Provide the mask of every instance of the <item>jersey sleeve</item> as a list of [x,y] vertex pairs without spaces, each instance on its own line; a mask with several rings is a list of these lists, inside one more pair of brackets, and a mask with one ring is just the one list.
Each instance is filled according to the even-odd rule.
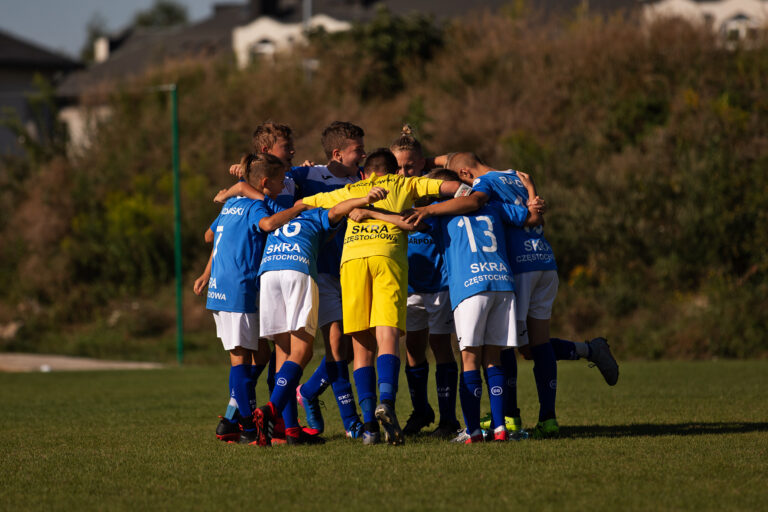
[[264,201],[254,201],[254,203],[249,209],[248,215],[248,220],[253,229],[258,232],[263,232],[259,227],[260,220],[264,218],[268,217],[273,214],[268,208]]
[[221,216],[217,216],[213,221],[209,228],[212,230],[210,231],[216,232],[216,229],[219,223],[220,217]]
[[495,203],[504,222],[520,227],[524,225],[529,213],[527,208],[520,205],[505,203]]
[[491,182],[489,179],[483,179],[483,177],[479,177],[474,180],[472,186],[472,192],[479,192],[483,193],[490,198],[493,196],[493,190]]
[[304,203],[309,206],[320,207],[328,209],[345,200],[366,195],[368,191],[361,187],[356,187],[354,194],[348,186],[329,192],[319,193],[302,199]]
[[412,198],[416,199],[420,197],[434,195],[439,195],[441,185],[443,181],[424,177],[409,177],[407,183],[407,187]]
[[332,224],[329,218],[329,210],[325,209],[317,209],[318,215],[318,220],[320,224],[323,231],[327,232],[331,232],[335,231],[339,224]]
[[267,210],[273,212],[271,213],[276,213],[285,210],[289,208],[294,205],[286,206],[285,204],[281,204],[279,195],[278,200],[274,200],[267,196],[264,200]]

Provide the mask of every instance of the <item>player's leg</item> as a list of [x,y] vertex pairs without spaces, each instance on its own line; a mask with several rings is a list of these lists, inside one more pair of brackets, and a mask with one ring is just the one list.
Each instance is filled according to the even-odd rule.
[[480,368],[482,364],[482,346],[467,346],[461,350],[462,362],[462,370],[461,378],[462,386],[459,393],[464,420],[466,427],[466,431],[469,436],[467,440],[467,444],[475,443],[483,441],[483,435],[480,426],[480,405],[482,393],[482,381]]
[[408,330],[406,334],[406,364],[405,373],[411,399],[413,410],[403,429],[404,435],[414,435],[434,421],[434,413],[428,401],[428,386],[429,366],[426,356],[426,350],[429,338],[428,328],[419,330]]
[[454,310],[455,327],[462,359],[462,369],[459,388],[459,395],[466,428],[466,434],[465,438],[467,443],[481,442],[483,437],[480,425],[480,399],[482,395],[482,380],[481,376],[482,360],[482,350],[486,329],[488,306],[490,302],[489,294],[482,293],[464,299]]
[[503,398],[505,376],[503,368],[501,366],[501,355],[502,347],[495,345],[485,345],[483,348],[483,366],[485,370],[486,378],[486,384],[488,392],[493,423],[498,426],[494,429],[493,438],[496,441],[507,441],[507,431],[504,418],[504,396]]
[[452,344],[452,335],[455,331],[453,312],[450,306],[449,290],[445,290],[429,295],[427,303],[427,309],[429,320],[429,344],[435,358],[436,367],[435,376],[438,405],[440,413],[440,421],[437,428],[430,434],[436,437],[452,437],[460,427],[456,414],[456,406],[458,371]]
[[484,337],[485,343],[483,365],[486,371],[486,380],[488,388],[491,408],[492,422],[495,426],[493,430],[493,438],[497,441],[506,441],[508,429],[506,425],[504,391],[506,376],[501,364],[501,355],[503,351],[515,347],[519,341],[517,333],[516,310],[516,298],[514,292],[497,292],[489,294],[492,300],[488,307],[486,330]]
[[[344,357],[338,357],[343,350],[343,345],[341,322],[343,313],[342,308],[340,281],[338,277],[327,273],[320,273],[318,277],[319,300],[318,321],[323,333],[325,356],[320,362],[311,376],[297,391],[300,402],[305,408],[308,426],[320,434],[324,429],[324,422],[321,410],[320,395],[338,379],[337,361],[347,361]],[[344,408],[340,402],[340,412],[343,419],[350,414],[348,405]],[[356,409],[351,413],[356,416]]]
[[399,445],[404,443],[404,439],[395,410],[395,404],[398,385],[400,365],[399,348],[399,338],[406,328],[407,281],[407,269],[403,269],[397,261],[389,257],[374,256],[367,258],[372,280],[371,326],[375,326],[375,333],[378,351],[376,362],[378,373],[378,383],[380,402],[376,409],[376,417],[384,428],[387,441],[391,444]]
[[583,342],[578,342],[557,338],[550,338],[549,342],[552,346],[557,360],[576,360],[584,358],[594,364],[589,366],[596,366],[608,385],[612,386],[616,384],[619,376],[619,370],[618,365],[611,351],[606,339],[602,337],[598,337],[589,341]]
[[375,414],[377,398],[376,381],[376,374],[374,366],[376,351],[376,339],[372,331],[366,330],[352,333],[354,358],[353,363],[354,371],[353,375],[358,394],[358,398],[364,426],[363,437],[364,444],[375,444],[379,442],[380,436],[379,426]]

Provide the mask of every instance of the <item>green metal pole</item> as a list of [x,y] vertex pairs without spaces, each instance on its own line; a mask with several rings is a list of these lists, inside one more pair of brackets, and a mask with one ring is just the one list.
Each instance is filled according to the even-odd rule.
[[177,359],[180,366],[183,361],[183,311],[182,288],[181,245],[180,175],[179,139],[178,116],[178,107],[177,88],[176,84],[170,84],[172,139],[173,192],[174,196],[174,243],[175,265],[177,320]]

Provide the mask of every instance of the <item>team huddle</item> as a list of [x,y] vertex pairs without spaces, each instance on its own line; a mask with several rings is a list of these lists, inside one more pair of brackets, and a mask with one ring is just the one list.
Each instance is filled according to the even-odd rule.
[[[609,385],[617,383],[618,366],[604,337],[581,343],[550,337],[549,320],[558,285],[554,253],[543,235],[545,204],[528,174],[490,168],[472,153],[451,153],[427,159],[407,126],[389,148],[380,148],[365,156],[363,129],[351,123],[335,121],[324,129],[321,140],[328,164],[290,167],[294,152],[291,128],[273,122],[262,123],[253,133],[254,150],[229,170],[242,180],[215,198],[225,204],[205,235],[213,247],[206,269],[193,285],[198,295],[208,286],[207,308],[213,311],[217,335],[230,355],[229,404],[215,432],[220,440],[265,446],[273,444],[320,444],[325,427],[319,397],[331,386],[347,436],[369,444],[385,442],[398,446],[437,420],[428,398],[429,366],[426,347],[434,353],[439,421],[429,436],[467,443],[527,438],[517,405],[517,351],[532,361],[540,407],[538,422],[529,432],[534,439],[556,436],[559,431],[555,410],[558,360],[587,359],[596,365]],[[405,333],[406,373],[413,411],[402,429],[394,409],[400,373],[400,338]],[[320,328],[326,352],[313,374],[302,383],[303,372],[313,355],[314,337]],[[254,387],[265,367],[270,396],[266,404],[258,407]],[[490,403],[490,414],[480,417],[484,375]],[[461,355],[461,372],[455,359],[451,336],[456,335]],[[464,421],[463,429],[455,414],[458,394]],[[307,426],[300,426],[298,406],[305,408]]]

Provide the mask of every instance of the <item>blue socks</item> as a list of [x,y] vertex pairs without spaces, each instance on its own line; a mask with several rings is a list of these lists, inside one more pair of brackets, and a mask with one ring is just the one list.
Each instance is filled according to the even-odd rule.
[[555,418],[555,406],[557,379],[557,364],[553,347],[550,343],[546,343],[530,348],[534,363],[533,370],[540,404],[539,421]]
[[[270,398],[270,401],[274,406],[277,413],[282,413],[286,407],[292,407],[295,412],[296,404],[295,390],[298,385],[303,371],[300,365],[290,361],[285,361],[280,370],[275,377],[275,386]],[[288,427],[287,421],[285,426]]]
[[427,389],[428,385],[429,365],[427,361],[415,366],[406,365],[405,372],[414,411],[426,411],[430,406],[428,400],[428,394]]
[[493,366],[486,369],[487,386],[489,394],[491,412],[492,416],[492,424],[497,427],[505,424],[505,417],[504,410],[505,402],[504,397],[505,377],[505,373],[502,367],[498,366]]
[[373,366],[359,368],[353,372],[354,380],[358,393],[358,397],[364,423],[368,423],[375,422],[376,392],[376,373]]
[[325,391],[332,381],[329,376],[325,356],[321,361],[317,368],[311,376],[301,387],[301,392],[302,396],[311,400],[317,397]]
[[505,377],[504,398],[504,415],[511,417],[520,417],[520,412],[517,402],[517,391],[516,387],[517,377],[517,365],[515,349],[506,349],[501,351],[501,366],[504,372]]
[[353,423],[358,420],[357,412],[350,380],[347,361],[326,362],[327,372],[331,380],[331,384],[339,409],[345,430],[349,430]]
[[378,388],[381,402],[390,401],[394,404],[396,397],[399,373],[400,365],[400,359],[394,355],[388,354],[377,356],[376,362],[378,373]]
[[440,414],[440,423],[456,422],[456,397],[457,389],[458,367],[456,362],[437,364],[435,376],[436,381],[438,405]]
[[479,370],[462,372],[459,394],[467,432],[471,434],[480,428],[480,406],[482,391],[482,382],[481,375]]
[[232,366],[230,369],[229,383],[230,387],[230,396],[234,398],[237,403],[237,407],[242,418],[248,418],[252,416],[255,405],[255,390],[251,376],[252,370],[251,365],[243,365]]

